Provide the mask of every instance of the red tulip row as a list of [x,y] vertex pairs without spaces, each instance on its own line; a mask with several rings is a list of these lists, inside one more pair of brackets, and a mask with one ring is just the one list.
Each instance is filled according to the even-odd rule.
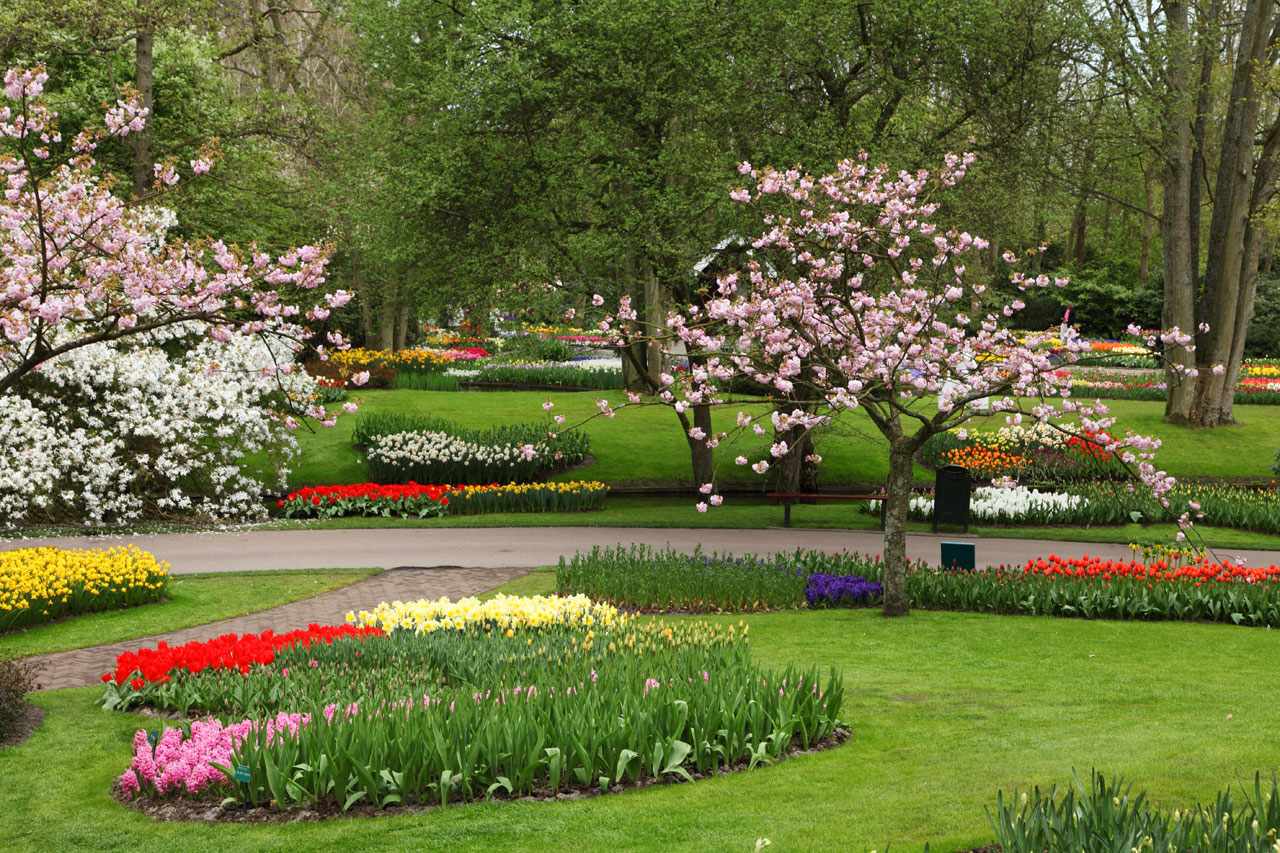
[[1061,558],[1051,554],[1047,559],[1030,559],[1024,567],[1025,573],[1045,576],[1108,581],[1117,578],[1129,578],[1151,582],[1188,582],[1198,586],[1203,583],[1233,583],[1256,584],[1280,581],[1280,566],[1256,567],[1241,566],[1226,561],[1214,562],[1207,558],[1185,565],[1175,565],[1163,560],[1146,563],[1137,561],[1107,560],[1086,555],[1081,558]]
[[299,644],[308,648],[313,641],[330,644],[335,638],[381,636],[384,632],[378,628],[359,628],[351,626],[325,626],[310,624],[308,628],[277,635],[272,629],[259,634],[227,634],[208,641],[195,641],[172,647],[161,641],[156,649],[143,649],[118,655],[114,672],[102,674],[102,681],[122,685],[128,680],[135,689],[140,689],[146,682],[161,683],[168,681],[176,669],[194,673],[207,669],[238,669],[246,675],[253,664],[268,664],[273,661],[277,650]]

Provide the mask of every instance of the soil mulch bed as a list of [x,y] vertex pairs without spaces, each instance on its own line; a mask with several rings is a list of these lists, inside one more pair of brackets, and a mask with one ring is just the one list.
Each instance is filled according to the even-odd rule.
[[41,726],[45,715],[45,709],[28,703],[24,705],[23,714],[12,728],[0,737],[0,751],[23,743]]
[[[259,824],[274,823],[315,822],[339,818],[372,818],[419,814],[442,808],[437,805],[416,804],[407,806],[394,804],[380,810],[367,803],[359,803],[343,814],[335,799],[322,800],[319,807],[294,805],[283,809],[273,806],[258,806],[242,811],[240,804],[216,802],[209,799],[155,798],[143,795],[131,798],[125,795],[117,779],[112,786],[112,795],[121,804],[161,821],[192,821]],[[603,795],[598,785],[593,787],[581,786],[567,786],[560,792],[545,790],[518,797],[494,796],[494,800],[518,802],[549,802],[580,799]],[[849,739],[851,733],[841,729],[813,747],[788,751],[780,759],[821,752],[841,745]],[[662,785],[689,784],[685,779],[674,777],[670,779],[643,779],[633,783],[612,785],[608,793],[613,794]],[[720,769],[715,775],[722,776],[747,770],[748,762],[743,761]],[[714,774],[690,773],[694,781],[709,778]],[[450,804],[459,805],[465,802],[483,802],[482,798]]]

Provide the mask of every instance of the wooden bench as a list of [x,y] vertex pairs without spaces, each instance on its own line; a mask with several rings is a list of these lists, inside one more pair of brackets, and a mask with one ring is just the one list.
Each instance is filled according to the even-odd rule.
[[790,528],[791,524],[791,507],[793,503],[802,502],[815,502],[821,500],[876,500],[881,501],[880,510],[881,530],[884,528],[885,518],[884,512],[885,504],[885,494],[843,494],[821,493],[767,493],[766,497],[781,503],[784,507],[784,527]]

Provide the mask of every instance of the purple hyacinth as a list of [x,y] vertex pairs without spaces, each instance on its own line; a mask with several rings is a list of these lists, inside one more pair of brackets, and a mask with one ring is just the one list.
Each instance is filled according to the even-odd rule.
[[805,594],[810,607],[853,606],[864,604],[871,604],[883,596],[883,585],[876,581],[868,581],[865,577],[849,575],[837,575],[821,573],[814,573],[809,579]]

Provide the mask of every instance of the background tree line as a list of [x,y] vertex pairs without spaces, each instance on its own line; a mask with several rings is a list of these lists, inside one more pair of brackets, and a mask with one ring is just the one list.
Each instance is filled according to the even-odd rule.
[[[0,9],[0,53],[6,63],[47,62],[60,112],[75,124],[132,86],[155,113],[147,132],[101,153],[119,180],[144,195],[157,162],[190,159],[215,136],[223,162],[176,201],[183,236],[211,234],[276,248],[325,237],[338,247],[332,275],[362,297],[334,320],[371,347],[401,348],[424,319],[465,311],[483,319],[498,300],[556,291],[558,305],[582,306],[588,294],[630,295],[650,323],[663,319],[670,304],[697,302],[716,272],[739,262],[753,227],[727,199],[740,161],[821,171],[858,150],[905,169],[930,168],[948,151],[975,150],[980,161],[944,215],[992,239],[981,273],[1004,285],[1003,251],[1048,244],[1034,264],[1073,276],[1067,290],[1031,297],[1023,322],[1039,328],[1055,324],[1066,299],[1074,300],[1084,333],[1116,335],[1128,324],[1208,326],[1192,359],[1228,368],[1170,394],[1170,420],[1209,425],[1232,421],[1230,389],[1244,354],[1276,354],[1276,324],[1250,320],[1280,314],[1280,284],[1272,275],[1274,195],[1280,170],[1275,65],[1280,20],[1274,0],[1202,0],[1196,3],[1119,0],[899,0],[770,2],[571,0],[311,0],[110,0],[14,1]],[[661,366],[656,352],[636,350],[624,361],[632,387],[648,389]]]

